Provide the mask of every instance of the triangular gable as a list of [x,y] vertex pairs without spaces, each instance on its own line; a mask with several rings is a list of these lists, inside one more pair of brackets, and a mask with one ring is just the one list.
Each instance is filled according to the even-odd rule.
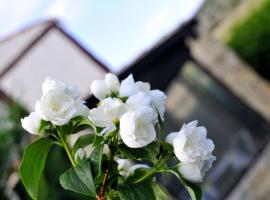
[[81,89],[83,98],[87,98],[90,94],[90,85],[93,80],[98,79],[102,79],[108,70],[107,68],[90,53],[83,48],[77,41],[68,34],[55,22],[35,43],[31,48],[27,49],[23,56],[18,60],[16,62],[4,76],[0,77],[0,88],[8,95],[14,99],[18,99],[28,110],[33,110],[35,102],[41,97],[41,86],[46,77],[50,76],[54,78],[64,80],[68,82],[76,84]]
[[45,23],[40,23],[27,28],[18,32],[7,38],[0,41],[0,77],[4,75],[12,66],[16,60],[20,58],[24,53],[44,32],[51,24],[50,22],[43,22]]

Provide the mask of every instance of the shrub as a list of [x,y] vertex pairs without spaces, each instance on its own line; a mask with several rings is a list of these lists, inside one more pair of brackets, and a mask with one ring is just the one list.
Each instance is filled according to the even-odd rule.
[[254,67],[256,71],[269,80],[270,80],[270,0],[266,0],[247,17],[243,20],[233,26],[231,30],[231,35],[227,42],[228,46],[235,50],[241,58],[247,61],[250,65]]

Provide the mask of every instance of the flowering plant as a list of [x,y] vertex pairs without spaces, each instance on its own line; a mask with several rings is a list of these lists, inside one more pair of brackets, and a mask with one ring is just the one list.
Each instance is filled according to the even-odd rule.
[[[64,148],[72,166],[60,176],[59,180],[64,189],[85,195],[91,199],[106,200],[116,199],[125,200],[131,199],[168,200],[167,194],[154,177],[158,174],[172,174],[176,176],[189,193],[192,199],[201,199],[201,190],[197,183],[202,181],[206,171],[210,168],[215,158],[212,154],[214,147],[213,141],[207,138],[207,130],[203,127],[197,127],[197,121],[186,124],[177,132],[171,133],[166,137],[163,128],[166,95],[161,90],[151,90],[149,83],[139,81],[135,83],[132,74],[120,83],[116,75],[108,73],[103,80],[97,80],[92,83],[91,88],[92,93],[99,101],[98,106],[89,110],[80,98],[80,93],[77,87],[64,82],[47,78],[44,83],[42,89],[43,94],[41,98],[36,104],[35,111],[21,120],[23,127],[32,134],[38,135],[38,140],[26,147],[20,169],[20,175],[23,183],[29,195],[34,199],[38,199],[39,184],[49,151],[53,145],[58,145]],[[76,141],[71,141],[74,135],[78,135]]]

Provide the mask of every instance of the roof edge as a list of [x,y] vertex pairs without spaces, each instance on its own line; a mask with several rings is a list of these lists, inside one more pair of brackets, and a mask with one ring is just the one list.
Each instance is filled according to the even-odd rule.
[[0,74],[0,79],[6,74],[24,57],[35,45],[41,39],[51,30],[55,28],[58,30],[67,38],[78,48],[90,59],[93,61],[106,72],[110,72],[109,68],[92,53],[85,48],[80,42],[68,33],[57,19],[48,19],[50,20],[45,20],[37,22],[34,23],[14,33],[2,40],[0,40],[0,45],[5,42],[12,39],[20,34],[25,32],[35,27],[36,26],[43,24],[47,24],[43,31],[40,32],[22,51],[17,55],[15,59],[14,59],[4,67],[4,69]]
[[70,34],[64,27],[60,21],[56,21],[56,19],[52,25],[52,28],[56,28],[58,30],[68,39],[76,46],[86,55],[97,64],[107,72],[110,72],[110,70],[108,66],[104,64],[101,60],[97,58],[91,50],[85,48],[84,45],[81,44],[81,42]]

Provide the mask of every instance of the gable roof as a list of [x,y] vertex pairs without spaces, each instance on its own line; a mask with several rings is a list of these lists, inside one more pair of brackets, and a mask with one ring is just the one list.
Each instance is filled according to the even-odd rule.
[[35,24],[20,31],[5,39],[0,42],[0,54],[2,59],[0,61],[0,88],[6,95],[14,99],[20,99],[22,103],[28,110],[32,110],[35,102],[41,95],[41,86],[46,76],[51,76],[58,79],[66,80],[67,82],[71,82],[79,86],[82,91],[82,97],[85,98],[90,95],[90,84],[92,80],[102,78],[110,70],[90,52],[83,47],[77,40],[67,33],[60,23],[54,20],[51,20]]
[[[22,29],[11,35],[5,38],[0,41],[0,53],[1,57],[0,64],[0,79],[13,67],[15,66],[17,62],[27,54],[31,49],[37,43],[47,34],[52,30],[55,29],[59,30],[63,35],[71,41],[85,54],[92,60],[98,64],[102,68],[106,71],[110,71],[108,67],[104,64],[97,58],[90,51],[85,49],[76,39],[66,32],[59,21],[55,20],[47,20],[41,22],[35,23]],[[6,49],[9,46],[14,44],[16,43],[17,48],[7,52]]]

